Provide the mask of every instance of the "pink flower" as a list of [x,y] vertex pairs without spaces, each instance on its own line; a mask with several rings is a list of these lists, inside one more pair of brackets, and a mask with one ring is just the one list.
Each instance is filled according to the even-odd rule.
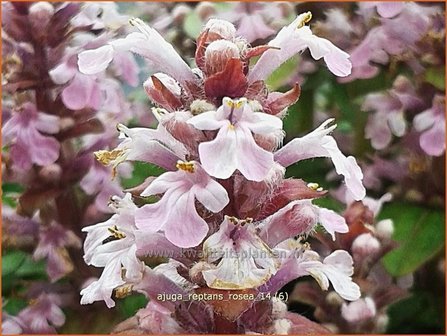
[[257,234],[254,226],[251,220],[240,221],[233,217],[226,216],[220,226],[219,231],[212,235],[204,242],[203,249],[209,263],[213,263],[219,261],[216,267],[212,269],[202,271],[203,276],[209,288],[224,289],[240,289],[255,288],[265,283],[276,271],[279,266],[279,262],[272,251],[262,240]]
[[350,323],[358,323],[370,319],[376,315],[376,306],[374,301],[369,297],[365,297],[367,298],[362,298],[353,302],[347,303],[349,304],[343,303],[341,309],[341,313],[343,318]]
[[300,15],[290,24],[282,29],[273,40],[268,43],[269,46],[279,48],[279,50],[272,49],[268,50],[263,54],[248,75],[249,84],[259,80],[264,80],[277,68],[288,59],[308,48],[313,58],[317,60],[323,58],[331,72],[338,76],[344,77],[351,73],[351,64],[348,54],[338,48],[326,39],[315,36],[310,29],[305,23],[309,22],[312,17],[310,11]]
[[209,230],[208,225],[197,212],[195,205],[196,199],[209,210],[215,213],[219,212],[228,204],[229,200],[226,190],[218,183],[209,177],[198,162],[184,162],[180,161],[176,164],[179,170],[175,172],[166,172],[156,179],[142,192],[141,197],[165,193],[157,203],[145,205],[136,211],[136,224],[139,229],[148,232],[155,232],[163,230],[167,239],[175,245],[181,247],[191,247],[199,245],[205,237]]
[[[131,195],[128,193],[121,199],[116,196],[112,198],[110,206],[115,210],[116,214],[106,221],[92,226],[85,227],[82,231],[87,232],[87,237],[84,243],[84,259],[87,264],[99,267],[104,267],[103,273],[99,279],[91,283],[81,291],[81,304],[87,304],[95,301],[104,300],[106,304],[109,308],[114,306],[115,302],[111,298],[112,292],[115,288],[124,284],[138,282],[142,277],[144,265],[136,256],[135,231],[136,229],[134,215],[137,208],[131,199]],[[126,271],[123,273],[122,268]]]
[[111,181],[111,175],[110,168],[107,168],[97,162],[93,162],[87,174],[84,176],[80,182],[80,187],[89,195],[95,195],[95,205],[98,210],[106,213],[111,211],[107,204],[111,196],[114,195],[123,196],[122,188],[117,180]]
[[367,9],[370,8],[376,7],[378,14],[384,18],[390,18],[395,16],[399,14],[403,9],[406,3],[402,2],[397,2],[387,1],[385,2],[366,2],[358,4],[362,7]]
[[351,250],[356,261],[360,261],[364,259],[373,257],[380,251],[381,247],[380,241],[376,238],[370,233],[363,233],[355,238],[352,244]]
[[45,258],[47,259],[47,268],[46,268],[48,275],[52,282],[54,282],[73,270],[73,265],[68,254],[67,247],[73,247],[80,248],[81,242],[79,238],[71,231],[67,230],[62,226],[53,222],[50,226],[41,228],[39,236],[39,243],[34,252],[33,257],[38,260]]
[[55,294],[42,293],[40,296],[35,299],[35,303],[30,305],[19,313],[17,317],[21,323],[22,331],[27,334],[52,334],[56,333],[55,327],[61,327],[65,322],[65,316],[60,307],[61,303],[61,298]]
[[97,110],[100,108],[103,101],[103,97],[99,81],[97,76],[86,75],[79,72],[76,66],[75,60],[75,55],[67,55],[65,61],[61,63],[50,71],[49,74],[54,83],[61,85],[63,84],[67,84],[62,91],[61,97],[65,106],[72,110],[79,110],[85,108],[91,108]]
[[195,82],[196,78],[191,69],[169,43],[165,41],[161,35],[155,30],[146,25],[144,22],[138,19],[133,19],[129,22],[136,27],[141,32],[133,32],[123,39],[114,40],[103,46],[93,50],[88,50],[79,54],[78,61],[78,65],[81,72],[85,74],[96,74],[106,69],[110,63],[120,52],[127,51],[131,51],[144,57],[148,63],[152,72],[162,72],[174,78],[182,85],[191,82]]
[[319,257],[314,251],[306,251],[304,259],[306,261],[301,262],[299,266],[303,269],[310,275],[315,278],[323,290],[327,290],[329,286],[329,280],[330,280],[336,292],[344,299],[352,301],[358,299],[360,296],[360,290],[357,284],[351,281],[351,277],[354,271],[352,258],[345,250],[337,250],[320,262]]
[[[310,275],[315,279],[323,290],[328,290],[329,286],[329,281],[331,282],[335,291],[343,298],[350,301],[357,300],[360,296],[360,291],[359,286],[352,281],[351,277],[354,271],[352,258],[349,253],[343,250],[337,250],[328,256],[321,263],[319,254],[310,250],[305,250],[298,258],[290,257],[284,261],[280,269],[277,273],[263,289],[268,291],[277,290],[293,279],[303,276]],[[300,252],[295,250],[292,254]]]
[[319,222],[331,236],[335,241],[335,232],[345,233],[348,232],[348,227],[343,217],[331,210],[323,208],[313,205],[309,199],[304,199],[291,202],[264,220],[260,225],[260,237],[264,239],[269,245],[273,247],[277,245],[281,242],[291,237],[299,235],[305,235],[310,233]]
[[364,198],[366,192],[362,182],[363,174],[354,157],[351,156],[347,157],[339,150],[335,140],[329,133],[335,129],[336,125],[326,128],[334,119],[329,119],[322,124],[316,129],[303,137],[294,139],[287,144],[275,153],[275,161],[286,167],[298,161],[318,157],[330,157],[335,167],[337,173],[344,176],[346,186],[348,190],[352,195],[355,200],[360,200]]
[[124,161],[144,161],[152,163],[169,170],[174,170],[178,159],[185,157],[187,152],[183,145],[172,137],[160,123],[156,130],[147,128],[129,128],[119,123],[117,127],[120,132],[120,137],[124,139],[116,148],[111,151],[102,150],[95,152],[96,159],[105,165],[111,165],[115,168],[119,164]]
[[211,176],[223,179],[229,178],[237,169],[248,179],[254,181],[263,181],[274,164],[273,154],[263,149],[256,144],[252,133],[266,135],[282,130],[282,121],[277,117],[261,112],[253,112],[246,99],[233,100],[229,98],[224,98],[222,106],[216,111],[205,112],[188,120],[188,123],[201,130],[219,130],[214,140],[199,144],[199,154],[202,166]]
[[413,122],[416,130],[422,132],[419,142],[421,147],[428,155],[435,156],[441,156],[445,151],[445,101],[444,96],[436,95],[433,100],[432,107],[419,114],[415,117]]
[[48,165],[55,162],[59,156],[59,142],[54,138],[42,134],[55,134],[59,132],[59,119],[57,116],[46,114],[38,111],[33,103],[26,103],[21,106],[3,126],[2,131],[3,142],[5,145],[10,144],[11,148],[10,154],[15,166],[22,170],[28,170],[35,164],[42,166]]

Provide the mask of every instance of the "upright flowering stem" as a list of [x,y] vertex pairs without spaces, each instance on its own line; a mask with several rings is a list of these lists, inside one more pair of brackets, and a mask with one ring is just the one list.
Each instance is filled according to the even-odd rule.
[[[269,92],[264,81],[270,73],[292,56],[308,48],[315,59],[323,58],[330,71],[340,76],[349,75],[351,67],[348,55],[330,42],[314,35],[306,24],[311,20],[311,13],[303,13],[286,27],[267,45],[251,48],[245,40],[237,35],[235,27],[227,21],[214,19],[208,21],[197,39],[196,62],[198,68],[191,69],[157,31],[136,18],[130,21],[139,31],[101,47],[80,54],[78,60],[80,71],[92,75],[102,72],[115,58],[118,51],[130,51],[140,55],[148,61],[152,75],[144,85],[149,97],[160,107],[152,110],[159,122],[156,130],[140,128],[120,129],[128,136],[116,149],[97,152],[97,158],[105,164],[117,165],[126,160],[151,162],[168,170],[160,176],[148,179],[122,199],[116,198],[115,215],[108,221],[86,228],[85,259],[89,264],[105,268],[102,277],[82,291],[82,304],[104,300],[109,307],[115,304],[111,297],[113,288],[118,293],[136,291],[145,293],[151,302],[134,317],[117,327],[120,332],[128,328],[144,333],[163,332],[222,333],[295,333],[299,324],[306,331],[326,333],[325,329],[299,315],[288,314],[284,304],[274,296],[282,286],[299,277],[311,275],[325,291],[331,285],[347,301],[357,300],[361,295],[358,285],[352,281],[353,260],[347,251],[339,250],[322,257],[303,241],[320,223],[335,240],[335,233],[346,233],[348,229],[345,219],[333,211],[316,206],[311,201],[327,194],[318,185],[284,177],[286,167],[298,161],[318,157],[329,157],[333,162],[337,173],[344,176],[349,195],[358,201],[366,194],[362,182],[363,175],[354,158],[344,156],[330,133],[337,127],[329,120],[307,136],[294,140],[280,149],[284,135],[282,119],[288,106],[296,102],[301,92],[298,85],[286,93]],[[162,254],[170,259],[152,269],[139,260],[142,256]],[[250,58],[261,55],[258,62],[250,69]],[[172,164],[173,155],[178,159],[177,164]]]
[[[23,310],[14,320],[24,333],[53,333],[65,323],[65,317],[59,306],[70,304],[61,299],[55,282],[68,275],[73,277],[69,286],[76,292],[93,273],[86,266],[77,250],[81,247],[80,229],[85,222],[91,223],[90,215],[96,221],[104,215],[102,208],[95,205],[96,199],[109,198],[112,193],[121,192],[117,182],[95,183],[101,176],[90,176],[89,171],[98,168],[106,170],[91,158],[96,147],[115,146],[115,138],[106,136],[117,122],[127,120],[126,110],[130,110],[130,104],[124,101],[124,95],[113,74],[89,76],[80,73],[72,63],[79,52],[103,44],[107,39],[107,20],[114,16],[119,17],[114,4],[103,4],[95,10],[102,12],[95,19],[101,28],[92,32],[93,23],[80,19],[89,9],[79,3],[54,4],[46,2],[29,3],[2,3],[2,24],[3,58],[7,64],[2,70],[4,102],[11,108],[4,114],[2,129],[3,144],[2,157],[4,182],[21,185],[24,189],[18,197],[14,213],[2,212],[8,227],[4,235],[12,234],[7,240],[32,252],[35,260],[45,259],[48,283],[41,286],[39,290],[17,295],[29,295],[35,304]],[[131,54],[120,54],[119,64],[127,71],[128,79],[136,76]],[[18,228],[27,218],[31,227],[27,240],[22,237]],[[33,320],[38,314],[42,315],[35,324]],[[110,104],[110,96],[115,96],[114,101]],[[97,37],[97,32],[102,32],[103,36]],[[102,18],[103,10],[108,13]],[[93,89],[86,90],[84,85]],[[118,66],[115,72],[120,73]]]

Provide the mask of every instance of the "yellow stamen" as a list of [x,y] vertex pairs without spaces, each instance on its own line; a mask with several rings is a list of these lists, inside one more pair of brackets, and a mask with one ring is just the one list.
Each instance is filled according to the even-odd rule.
[[235,128],[235,126],[234,125],[230,123],[228,126],[228,127],[230,130],[234,130]]
[[315,191],[319,191],[321,190],[317,190],[320,188],[318,183],[309,183],[308,182],[307,187]]
[[124,233],[120,231],[119,230],[116,225],[112,226],[114,227],[108,228],[108,230],[114,238],[119,239],[124,239],[126,237],[125,233]]
[[309,12],[304,13],[300,15],[301,20],[298,23],[297,27],[298,29],[301,28],[312,19],[312,14],[309,10]]
[[235,103],[235,108],[240,108],[245,102],[245,100],[240,99],[242,100],[237,101],[236,105]]
[[124,153],[124,150],[120,149],[115,149],[111,151],[103,150],[101,150],[94,152],[95,157],[98,161],[104,165],[108,165],[113,161],[115,160]]
[[233,100],[228,99],[226,102],[227,104],[230,108],[234,107],[234,103]]
[[191,161],[187,162],[183,161],[178,161],[176,165],[176,167],[177,169],[185,171],[189,173],[194,173],[195,169],[194,164],[195,163]]
[[133,285],[123,285],[121,286],[116,288],[114,292],[115,292],[115,297],[119,299],[126,297],[131,294],[132,290],[133,290]]

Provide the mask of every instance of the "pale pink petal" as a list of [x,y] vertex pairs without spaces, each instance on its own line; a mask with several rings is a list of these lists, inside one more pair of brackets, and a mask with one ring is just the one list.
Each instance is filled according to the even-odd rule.
[[273,154],[263,149],[256,144],[250,131],[251,130],[241,127],[236,129],[237,145],[237,168],[248,180],[255,181],[261,181],[265,179],[273,165],[274,165]]
[[332,237],[333,240],[335,240],[335,232],[344,233],[348,232],[349,229],[344,218],[333,211],[328,209],[322,208],[318,208],[319,216],[319,222]]
[[374,301],[370,297],[366,297],[349,303],[343,303],[341,309],[341,314],[344,319],[350,323],[359,323],[374,317],[376,314],[376,306]]
[[164,229],[166,238],[175,245],[184,248],[194,247],[200,244],[206,236],[209,230],[208,225],[197,213],[194,202],[194,194],[186,192],[177,197],[170,198],[165,210],[170,209],[167,221]]
[[46,114],[44,113],[38,112],[37,117],[34,122],[34,124],[35,128],[41,132],[49,134],[54,134],[58,133],[60,129],[59,122],[60,118],[58,116]]
[[117,52],[113,59],[113,63],[116,70],[117,75],[122,77],[130,86],[136,87],[139,82],[138,74],[139,72],[139,68],[132,54],[124,52]]
[[276,31],[265,24],[264,20],[262,16],[258,14],[246,14],[248,15],[243,15],[238,25],[237,35],[242,36],[250,43],[258,39],[263,39],[273,35]]
[[237,147],[236,132],[233,128],[224,126],[219,131],[215,139],[209,142],[201,143],[199,146],[199,154],[202,166],[207,173],[212,176],[223,179],[229,178],[237,168],[237,153],[238,149]]
[[434,114],[431,109],[429,109],[416,115],[413,120],[413,125],[416,130],[420,132],[425,130],[431,127],[435,122],[435,118]]
[[62,100],[65,106],[73,110],[79,110],[84,108],[89,105],[90,101],[91,94],[94,89],[94,81],[88,76],[80,74],[77,74],[68,86],[63,89],[62,94]]
[[113,59],[114,55],[114,48],[110,45],[105,45],[93,50],[88,50],[84,51],[78,55],[78,62],[79,70],[83,73],[89,75],[95,74],[105,70]]
[[402,137],[406,132],[406,123],[403,111],[390,111],[388,115],[388,123],[391,130],[393,134],[399,137]]
[[81,304],[88,304],[92,303],[96,301],[100,301],[104,300],[108,308],[114,307],[115,303],[111,297],[114,289],[115,288],[125,283],[121,277],[121,268],[122,268],[120,260],[114,260],[106,265],[100,278],[92,283],[87,287],[81,290]]
[[92,85],[88,101],[87,106],[92,108],[95,110],[99,110],[103,101],[103,96],[100,85],[92,78],[89,79],[92,81]]
[[217,118],[216,111],[207,111],[209,112],[204,112],[198,115],[193,117],[187,121],[187,123],[192,125],[196,128],[202,130],[215,130],[225,126],[226,125],[230,125],[230,122],[227,120],[218,120]]
[[135,223],[136,227],[143,231],[148,232],[156,232],[162,228],[166,222],[168,218],[169,209],[168,205],[170,205],[168,201],[170,195],[167,192],[162,199],[157,202],[153,204],[148,204],[143,206],[135,211]]
[[32,161],[37,164],[43,166],[53,163],[58,159],[60,146],[59,142],[55,139],[51,137],[42,136],[37,130],[33,129],[29,129],[28,132],[29,137],[20,139],[26,143],[28,151]]
[[73,66],[68,65],[65,61],[48,72],[53,82],[57,84],[64,84],[68,82],[68,81],[72,79],[77,71],[77,69]]
[[259,235],[269,246],[274,247],[283,241],[297,235],[307,234],[311,232],[317,222],[318,216],[317,207],[312,205],[310,200],[298,200],[291,202],[268,217],[263,221]]
[[387,119],[383,112],[378,112],[373,115],[369,115],[368,122],[365,128],[365,135],[366,139],[371,139],[371,145],[376,149],[380,150],[386,148],[391,141],[392,137],[391,131],[387,124],[387,123],[383,121]]
[[209,181],[203,186],[198,184],[193,187],[195,196],[198,201],[202,204],[209,210],[216,213],[222,210],[229,202],[229,198],[227,192],[224,187],[217,182],[210,178],[209,177]]
[[361,295],[359,286],[352,281],[351,276],[353,273],[353,261],[351,256],[344,250],[337,250],[325,258],[321,266],[315,265],[315,261],[311,262],[311,267],[307,268],[309,273],[317,280],[322,288],[326,290],[327,288],[327,280],[330,280],[336,292],[343,298],[350,301],[357,300]]
[[184,176],[177,171],[175,172],[168,172],[164,173],[158,177],[153,181],[151,183],[141,194],[141,196],[147,196],[165,193],[168,189],[174,189],[184,184]]
[[[283,126],[282,120],[275,116],[266,113],[260,112],[243,112],[246,113],[250,113],[248,118],[244,119],[241,123],[242,125],[246,125],[253,133],[258,134],[268,134],[280,130],[282,130]],[[249,108],[247,104],[246,109]]]
[[441,156],[445,151],[446,146],[445,139],[445,120],[441,119],[430,129],[426,131],[421,135],[420,140],[420,145],[423,150],[429,155],[434,156]]
[[383,2],[377,2],[377,11],[379,15],[385,18],[390,18],[395,16],[399,14],[403,9],[406,3],[402,2],[397,2],[385,1]]

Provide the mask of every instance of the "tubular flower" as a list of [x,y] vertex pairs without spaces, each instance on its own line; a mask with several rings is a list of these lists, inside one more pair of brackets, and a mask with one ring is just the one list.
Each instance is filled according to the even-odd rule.
[[224,289],[240,289],[255,288],[263,284],[269,279],[272,274],[276,273],[279,263],[271,249],[259,238],[251,219],[240,221],[233,217],[227,216],[221,225],[219,231],[208,238],[204,243],[204,252],[207,257],[207,261],[211,263],[219,261],[215,269],[206,270],[202,272],[204,278],[207,284],[211,288]]
[[251,71],[248,77],[249,82],[252,83],[258,80],[264,80],[279,66],[293,56],[309,48],[313,58],[317,60],[323,58],[331,72],[338,76],[344,77],[350,74],[352,65],[349,59],[349,54],[339,49],[329,41],[313,34],[309,27],[304,25],[312,19],[312,13],[308,12],[300,15],[290,24],[282,29],[273,40],[268,43],[268,45],[277,48],[268,50],[264,53]]
[[335,140],[329,133],[335,129],[336,125],[328,126],[334,119],[329,119],[312,132],[303,137],[294,139],[275,153],[275,160],[282,165],[286,167],[298,161],[318,157],[330,157],[338,174],[344,175],[345,183],[348,190],[352,195],[355,200],[362,200],[365,196],[365,189],[362,183],[363,174],[354,157],[351,156],[347,157],[340,151]]
[[212,176],[223,179],[229,178],[237,169],[248,179],[254,181],[262,181],[268,174],[274,163],[273,154],[263,149],[255,143],[252,132],[256,134],[269,134],[282,129],[282,122],[279,118],[260,112],[253,112],[253,111],[245,98],[234,100],[224,97],[222,106],[216,111],[211,111],[203,113],[188,120],[188,123],[201,130],[219,130],[214,140],[199,144],[199,151],[200,159],[204,169]]
[[[116,213],[107,221],[82,229],[88,234],[84,244],[84,259],[86,263],[99,267],[104,267],[103,273],[98,280],[93,282],[81,291],[81,304],[86,304],[100,300],[104,300],[108,307],[113,307],[116,303],[110,298],[114,289],[129,282],[135,282],[141,279],[144,265],[136,256],[135,233],[136,228],[134,219],[136,207],[131,199],[131,195],[128,193],[121,199],[115,196],[109,204]],[[125,273],[121,272],[124,267]]]
[[13,115],[2,127],[2,136],[4,144],[11,144],[11,156],[16,167],[22,170],[29,170],[33,164],[44,166],[53,163],[58,159],[60,146],[59,142],[54,138],[42,134],[54,134],[59,132],[59,117],[50,115],[37,111],[36,106],[31,103],[25,103]]
[[167,239],[175,245],[182,247],[192,247],[200,244],[208,232],[208,226],[205,220],[200,217],[195,207],[196,199],[209,210],[216,213],[220,211],[228,204],[229,200],[226,190],[217,182],[212,179],[208,175],[197,162],[187,162],[179,161],[177,164],[178,172],[166,172],[156,179],[142,192],[140,196],[148,196],[164,193],[163,197],[157,203],[145,205],[136,211],[136,226],[143,231],[155,232],[159,230],[163,230]]

